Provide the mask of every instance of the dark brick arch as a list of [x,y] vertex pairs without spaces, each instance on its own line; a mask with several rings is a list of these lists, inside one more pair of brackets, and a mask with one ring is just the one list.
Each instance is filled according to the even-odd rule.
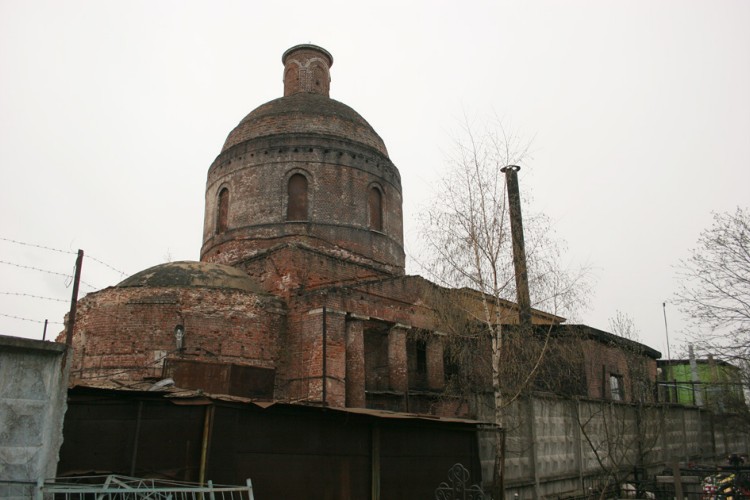
[[228,228],[229,204],[229,190],[227,187],[223,187],[219,192],[217,200],[217,212],[216,233],[224,233]]
[[368,191],[368,214],[369,228],[378,231],[383,231],[383,194],[381,190],[378,186],[372,185]]
[[308,181],[306,177],[299,173],[294,173],[289,179],[287,185],[287,221],[301,221],[308,220]]

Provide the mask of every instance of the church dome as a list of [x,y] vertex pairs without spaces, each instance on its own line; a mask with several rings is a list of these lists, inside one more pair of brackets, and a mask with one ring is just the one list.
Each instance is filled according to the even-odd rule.
[[[363,117],[349,106],[330,98],[330,69],[334,58],[324,48],[302,43],[289,49],[282,55],[284,96],[261,105],[245,116],[228,135],[220,153],[209,167],[205,195],[206,203],[201,261],[242,267],[282,245],[295,245],[321,252],[339,261],[358,266],[365,265],[382,273],[401,275],[404,271],[402,196],[400,173],[390,159],[383,140]],[[336,272],[318,266],[314,280],[328,283]]]
[[153,288],[178,287],[193,287],[227,289],[231,289],[257,293],[262,291],[259,286],[246,274],[240,270],[229,266],[212,263],[188,261],[180,261],[161,264],[139,272],[122,281],[116,286],[120,288],[140,287]]
[[237,145],[249,140],[283,134],[301,134],[343,139],[370,147],[387,157],[388,155],[384,142],[366,120],[349,106],[321,94],[309,92],[298,92],[263,104],[247,115],[228,136],[222,149],[222,153]]

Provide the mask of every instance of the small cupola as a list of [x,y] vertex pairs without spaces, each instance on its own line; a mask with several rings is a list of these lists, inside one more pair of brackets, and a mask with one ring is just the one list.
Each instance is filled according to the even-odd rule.
[[330,68],[334,62],[330,53],[321,47],[310,44],[300,44],[285,51],[282,57],[282,62],[284,66],[284,96],[289,96],[298,93],[314,93],[329,97],[330,81]]

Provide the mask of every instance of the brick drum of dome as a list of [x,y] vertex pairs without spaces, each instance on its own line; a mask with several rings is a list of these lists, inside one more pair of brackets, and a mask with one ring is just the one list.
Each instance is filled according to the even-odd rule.
[[[402,198],[399,172],[390,160],[383,141],[367,122],[351,108],[328,97],[332,57],[326,50],[313,45],[300,45],[288,50],[283,56],[285,96],[262,105],[247,115],[229,135],[221,153],[210,167],[208,174],[202,255],[203,261],[242,266],[265,251],[286,244],[299,245],[358,264],[388,275],[404,275]],[[310,269],[311,274],[319,273],[319,282],[331,277],[327,269]]]

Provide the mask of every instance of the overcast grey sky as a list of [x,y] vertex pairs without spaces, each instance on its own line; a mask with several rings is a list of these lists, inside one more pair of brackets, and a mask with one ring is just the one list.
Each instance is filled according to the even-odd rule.
[[[127,275],[167,260],[197,260],[201,242],[206,172],[230,130],[253,108],[282,94],[282,52],[297,43],[317,43],[333,53],[331,96],[358,110],[380,134],[402,175],[407,255],[416,245],[416,220],[440,174],[450,139],[465,114],[478,122],[498,115],[514,132],[533,140],[533,158],[519,174],[522,192],[533,195],[532,209],[549,215],[568,244],[570,263],[591,265],[595,281],[591,305],[579,320],[604,330],[617,309],[631,315],[641,330],[641,340],[666,354],[662,305],[675,291],[674,268],[711,220],[711,213],[749,205],[750,167],[750,1],[524,1],[316,2],[76,1],[0,0],[0,166],[3,176],[0,210],[0,334],[41,338],[44,318],[60,323],[69,305],[70,289],[65,277],[19,266],[71,274],[77,248]],[[118,283],[124,276],[98,261],[85,260],[82,293]],[[667,304],[673,353],[684,324],[676,308]],[[9,241],[40,245],[72,252],[62,254]],[[63,326],[53,323],[49,335],[54,336]]]

